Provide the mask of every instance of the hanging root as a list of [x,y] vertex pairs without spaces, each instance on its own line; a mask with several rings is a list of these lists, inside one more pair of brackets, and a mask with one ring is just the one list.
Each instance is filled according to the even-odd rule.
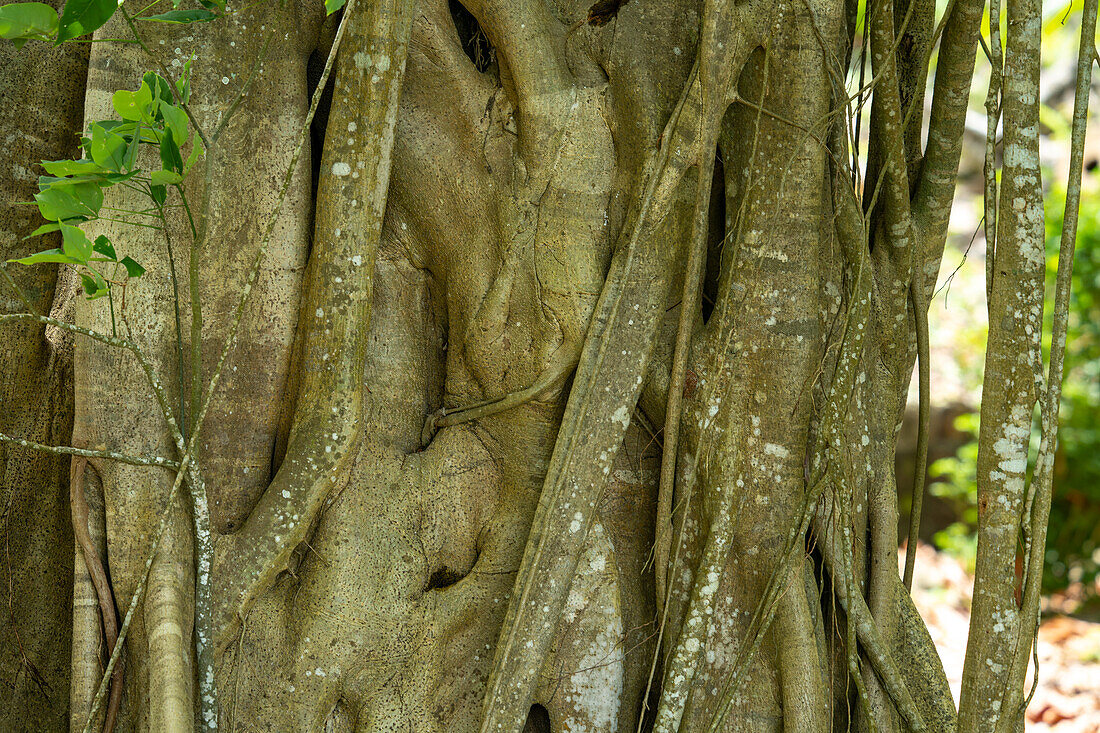
[[915,456],[909,529],[908,533],[903,582],[906,590],[911,592],[916,556],[916,548],[919,537],[927,467],[930,400],[928,311],[920,268],[914,270],[910,288],[916,327],[919,394],[917,446]]
[[499,399],[486,400],[460,408],[449,410],[441,408],[427,417],[421,433],[421,445],[426,448],[438,430],[444,427],[453,426],[505,412],[538,399],[551,390],[562,385],[575,368],[579,354],[579,344],[570,346],[563,344],[554,354],[549,365],[529,388],[507,394]]
[[[815,532],[825,539],[820,545],[825,564],[833,580],[833,585],[842,608],[848,616],[850,628],[854,627],[856,636],[876,674],[883,683],[886,691],[912,731],[926,730],[922,714],[914,701],[901,672],[878,628],[863,597],[855,589],[855,580],[851,565],[850,548],[842,547],[832,524],[820,521],[819,514],[815,519]],[[860,686],[860,677],[856,674],[856,685]],[[850,640],[848,653],[852,655],[852,644]]]
[[[74,536],[83,556],[86,567],[96,592],[102,620],[107,653],[113,653],[118,637],[118,620],[117,609],[106,573],[89,529],[89,511],[84,492],[84,474],[89,460],[82,456],[76,456],[71,460],[70,477],[70,497],[72,521]],[[120,661],[112,675],[109,701],[103,727],[104,733],[109,733],[114,730],[122,695],[124,672],[124,664]]]
[[[323,74],[306,120],[311,121],[334,61],[337,69],[336,88],[327,128],[331,131],[353,125],[379,133],[349,139],[344,132],[328,134],[321,170],[330,170],[338,160],[358,160],[367,165],[359,177],[324,175],[319,180],[311,267],[313,274],[303,298],[301,385],[286,457],[242,529],[232,537],[237,560],[219,571],[217,579],[224,602],[214,645],[221,651],[237,637],[241,621],[251,606],[291,564],[330,492],[347,481],[362,438],[362,374],[373,289],[373,272],[387,194],[398,105],[413,18],[412,4],[406,0],[359,4],[348,1]],[[355,54],[368,46],[389,58],[389,67],[370,75],[358,67]],[[346,29],[350,50],[335,56]],[[251,283],[262,262],[262,248],[250,272]],[[245,300],[241,299],[236,315],[238,324]],[[307,125],[300,144],[309,138]],[[222,362],[232,341],[223,349]]]

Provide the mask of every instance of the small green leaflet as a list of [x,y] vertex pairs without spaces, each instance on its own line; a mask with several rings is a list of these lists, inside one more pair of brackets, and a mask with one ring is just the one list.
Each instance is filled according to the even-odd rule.
[[346,0],[325,0],[326,13],[330,15],[344,7]]
[[126,141],[122,136],[108,130],[94,122],[91,126],[92,139],[89,148],[93,163],[112,172],[120,172],[124,166],[127,149]]
[[190,59],[184,63],[182,74],[176,82],[176,86],[179,97],[181,103],[185,105],[189,102],[190,94],[190,76],[192,60]]
[[168,81],[155,72],[150,71],[143,74],[143,83],[148,86],[151,91],[154,102],[166,102],[170,104],[173,102],[172,90]]
[[152,91],[147,83],[143,80],[141,87],[135,92],[124,90],[116,91],[112,97],[112,104],[119,116],[128,121],[150,121],[149,108],[153,100]]
[[170,184],[177,184],[183,181],[181,174],[168,170],[158,170],[151,173],[150,177],[152,186],[162,186]]
[[186,174],[193,166],[200,156],[204,154],[204,149],[199,139],[197,138],[193,141],[191,153],[189,155],[184,168],[184,174]]
[[49,222],[38,227],[23,239],[28,239],[45,234],[54,232],[59,230],[60,226],[59,222]]
[[12,40],[17,49],[22,47],[28,40],[51,40],[57,31],[59,22],[57,12],[47,4],[36,2],[24,2],[0,6],[0,38]]
[[113,246],[105,235],[99,235],[93,244],[93,248],[94,252],[98,253],[108,258],[112,261],[117,261],[117,255],[113,247]]
[[162,100],[160,103],[160,111],[168,128],[171,130],[173,137],[179,147],[186,143],[189,136],[188,120],[185,112],[169,103]]
[[93,253],[93,244],[79,227],[62,224],[60,227],[63,240],[62,251],[77,262],[86,263]]
[[10,261],[25,265],[30,265],[46,263],[76,263],[69,256],[65,255],[61,249],[50,249],[22,258],[11,260]]
[[90,273],[81,272],[80,274],[84,291],[89,300],[98,298],[107,295],[109,291],[107,284],[97,273]]
[[81,159],[83,160],[72,160],[42,161],[41,165],[50,175],[60,177],[88,174],[97,174],[106,173],[105,169],[98,164],[93,160]]
[[124,256],[120,262],[126,269],[129,277],[134,278],[141,277],[145,272],[145,268],[128,256]]
[[34,196],[42,217],[50,221],[63,221],[76,218],[81,219],[97,216],[103,200],[103,194],[99,186],[92,182],[78,182],[69,184],[54,184]]
[[58,44],[62,42],[94,31],[106,23],[118,8],[118,0],[68,0],[60,18],[60,28],[56,40]]
[[175,142],[171,130],[166,130],[161,138],[160,147],[160,157],[165,170],[174,171],[180,174],[183,170],[183,160],[178,146]]

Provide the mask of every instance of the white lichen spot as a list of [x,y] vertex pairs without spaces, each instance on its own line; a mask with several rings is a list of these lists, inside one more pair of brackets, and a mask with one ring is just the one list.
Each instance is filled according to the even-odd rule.
[[333,163],[332,170],[333,175],[340,177],[349,175],[351,172],[351,168],[349,164],[344,162]]
[[764,447],[764,453],[781,458],[786,458],[790,456],[790,451],[784,446],[772,443],[766,443]]
[[612,422],[621,424],[624,429],[628,427],[630,420],[630,412],[626,406],[620,406],[611,417]]
[[574,515],[569,527],[570,533],[574,533],[578,532],[581,528],[583,520],[583,514],[578,511]]

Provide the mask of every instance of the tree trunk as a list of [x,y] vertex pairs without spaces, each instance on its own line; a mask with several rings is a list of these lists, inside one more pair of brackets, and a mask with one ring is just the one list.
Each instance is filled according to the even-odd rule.
[[[191,115],[208,148],[184,183],[193,208],[171,207],[163,231],[103,218],[87,226],[145,265],[118,314],[74,294],[67,269],[12,269],[32,303],[5,300],[6,314],[29,309],[135,344],[132,352],[32,320],[3,322],[0,433],[51,445],[70,445],[167,460],[154,467],[94,457],[76,464],[72,490],[90,509],[70,515],[68,460],[0,442],[8,616],[1,660],[8,729],[97,729],[118,693],[117,730],[427,731],[954,731],[957,715],[937,653],[899,573],[894,453],[915,362],[927,369],[926,313],[943,254],[983,4],[956,0],[938,22],[933,3],[868,3],[866,42],[858,2],[731,0],[467,0],[358,0],[329,18],[316,0],[230,6],[226,17],[194,25],[108,21],[91,47],[5,49],[0,86],[9,200],[30,200],[34,161],[72,156],[80,124],[112,117],[112,92],[135,87],[147,69],[174,76],[193,58]],[[1002,692],[1023,677],[969,668],[961,730],[994,730]],[[983,409],[983,442],[994,442],[1039,397],[1032,384]],[[984,527],[992,570],[981,576],[1007,605],[1015,578],[999,577],[1016,539]],[[114,597],[103,615],[72,521],[98,545]],[[119,693],[110,692],[101,624],[115,614],[125,630]],[[1002,228],[996,256],[1024,258],[1043,241],[1032,220]],[[31,209],[4,209],[5,259],[30,252]],[[990,332],[1007,361],[1038,348],[1040,335],[1007,324]],[[1029,120],[1038,103],[1019,85],[1006,90],[1006,137]],[[870,94],[870,144],[852,151],[853,122]],[[1009,49],[1009,72],[1039,58],[1029,36]],[[1042,215],[1038,173],[1010,191]],[[119,210],[146,208],[138,192],[116,186],[107,201]],[[938,48],[928,129],[921,131],[928,58]],[[994,284],[999,304],[1036,285],[1024,277]],[[1017,500],[998,521],[1016,531],[1025,510]],[[1012,617],[1010,632],[1029,643],[1032,619]],[[1009,4],[1010,20],[1038,12],[1022,0]],[[866,57],[872,89],[853,96]],[[992,482],[990,497],[1022,489]],[[993,643],[1007,668],[1008,637]]]

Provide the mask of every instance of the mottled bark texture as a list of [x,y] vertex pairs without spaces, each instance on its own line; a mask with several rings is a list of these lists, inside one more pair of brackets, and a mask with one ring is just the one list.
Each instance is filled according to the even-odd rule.
[[[7,730],[58,730],[67,725],[69,699],[71,618],[74,612],[74,544],[68,508],[68,459],[4,442],[0,446],[0,728]],[[31,201],[40,171],[33,165],[40,160],[70,158],[77,152],[88,58],[87,46],[52,47],[34,43],[17,52],[9,42],[2,42],[0,54],[0,261],[28,255],[40,249],[61,246],[57,233],[33,240],[22,239],[40,223],[36,208],[17,203]],[[69,443],[73,415],[72,340],[44,324],[26,321],[0,321],[0,433],[50,445]],[[14,266],[7,270],[39,314],[67,315],[70,294],[55,267],[29,268]],[[7,284],[0,286],[0,314],[26,313],[29,308]],[[52,0],[51,5],[60,8],[62,0]],[[75,604],[84,603],[78,591]]]
[[[149,269],[128,291],[123,322],[131,352],[83,337],[75,342],[75,380],[66,375],[72,347],[34,321],[4,322],[1,432],[45,444],[71,444],[166,459],[151,465],[93,457],[84,473],[89,545],[101,548],[119,609],[132,605],[118,730],[409,731],[950,731],[957,717],[936,651],[899,575],[894,452],[914,363],[927,370],[926,310],[943,253],[983,4],[954,0],[939,19],[928,0],[868,2],[865,47],[855,2],[835,0],[637,0],[590,3],[571,0],[358,0],[328,21],[318,0],[231,4],[229,17],[196,26],[140,24],[143,46],[105,41],[90,49],[84,122],[110,116],[110,95],[153,67],[173,76],[193,57],[193,115],[211,148],[184,183],[198,214],[197,239],[178,208],[167,219],[181,291],[179,339],[165,233],[101,221],[91,226]],[[1023,475],[1041,320],[1042,215],[1036,149],[1037,3],[1011,0],[1005,73],[1005,180],[992,287],[990,373],[1006,393],[983,409],[980,577],[959,729],[1005,731],[1022,719],[998,697],[1036,620],[1016,614],[1011,571],[1019,525],[1032,504]],[[68,525],[66,460],[0,442],[9,602],[2,655],[7,728],[83,730],[104,685],[98,600]],[[72,154],[87,54],[29,47],[18,56],[5,47],[3,124],[12,200],[33,194],[31,161]],[[17,271],[34,307],[104,333],[112,326],[102,303],[56,297],[51,269]],[[27,251],[28,211],[7,207],[5,257]],[[337,43],[333,75],[306,151],[317,70]],[[870,148],[853,152],[859,105],[870,104]],[[97,33],[101,39],[127,37],[132,30],[120,15]],[[170,398],[154,399],[138,350]],[[137,204],[132,191],[116,188],[111,206]],[[939,49],[934,82],[926,89],[931,51]],[[164,511],[165,539],[149,553]],[[207,408],[192,453],[184,447]]]

